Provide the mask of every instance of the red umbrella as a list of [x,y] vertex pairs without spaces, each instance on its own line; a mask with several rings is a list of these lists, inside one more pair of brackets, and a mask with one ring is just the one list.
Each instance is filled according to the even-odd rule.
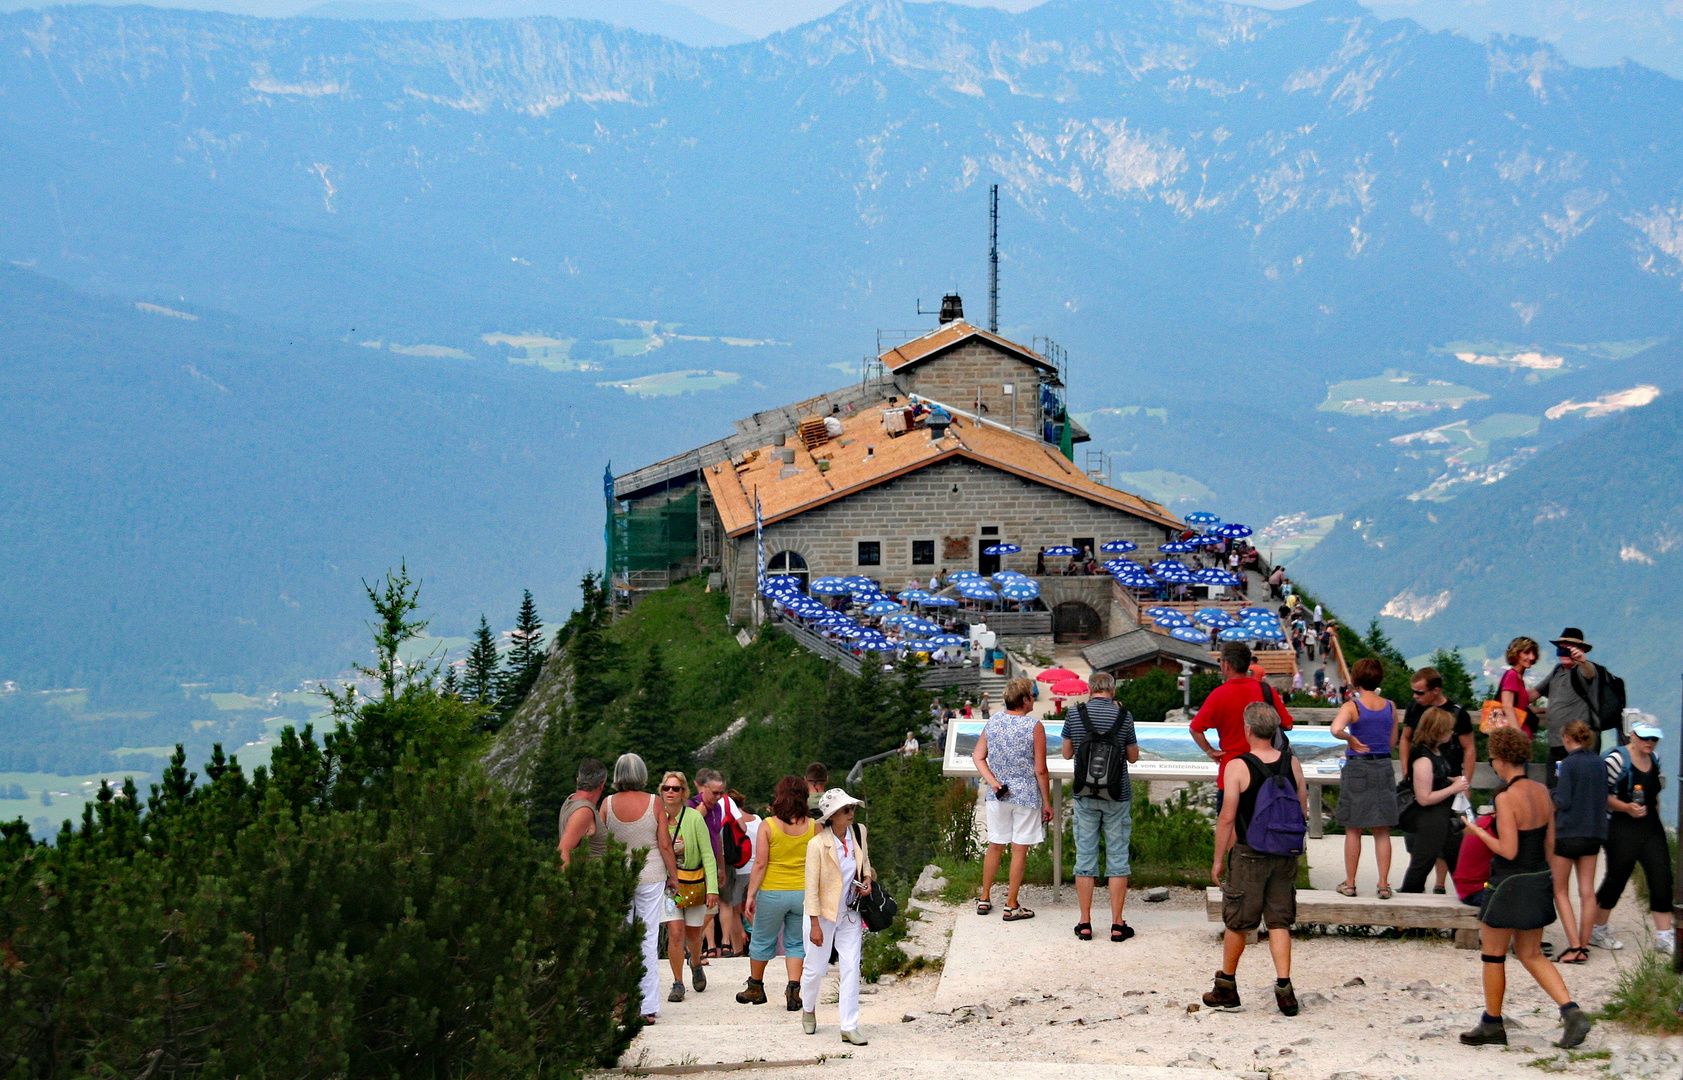
[[1067,669],[1059,668],[1053,668],[1042,672],[1035,677],[1037,681],[1052,683],[1073,679],[1079,679],[1078,674]]
[[1089,693],[1089,684],[1078,677],[1072,677],[1053,684],[1052,689],[1053,693],[1060,696],[1071,696]]

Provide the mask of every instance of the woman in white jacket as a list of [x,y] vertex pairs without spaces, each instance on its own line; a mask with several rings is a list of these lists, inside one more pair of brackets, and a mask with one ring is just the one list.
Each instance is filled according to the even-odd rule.
[[823,793],[817,811],[821,831],[807,846],[804,912],[810,923],[809,939],[815,950],[807,954],[814,960],[804,966],[801,984],[802,1025],[806,1034],[817,1034],[816,1009],[821,983],[829,967],[825,961],[833,947],[838,955],[841,1038],[846,1043],[863,1047],[868,1041],[858,1032],[863,924],[856,908],[858,896],[869,893],[876,875],[870,864],[863,826],[854,826],[855,806],[861,802],[837,787]]

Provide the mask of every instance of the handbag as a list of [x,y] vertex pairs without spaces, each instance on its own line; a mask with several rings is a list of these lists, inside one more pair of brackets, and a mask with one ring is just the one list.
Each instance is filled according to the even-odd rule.
[[[888,930],[899,913],[899,905],[882,881],[871,882],[870,892],[857,895],[856,906],[865,928],[873,933]],[[854,824],[854,832],[856,843],[862,844],[857,824]]]
[[[1497,689],[1496,700],[1485,700],[1481,706],[1479,729],[1480,733],[1488,735],[1496,728],[1507,725],[1507,720],[1500,701],[1501,686],[1499,681]],[[1515,706],[1514,712],[1521,727],[1528,723],[1528,710]]]
[[[699,859],[694,868],[679,867],[677,873],[678,888],[674,900],[675,906],[681,909],[693,907],[705,902],[706,894],[706,878],[704,866]],[[674,839],[680,829],[675,826],[672,831]],[[684,813],[693,813],[692,809],[686,808]],[[680,814],[679,825],[684,820]]]

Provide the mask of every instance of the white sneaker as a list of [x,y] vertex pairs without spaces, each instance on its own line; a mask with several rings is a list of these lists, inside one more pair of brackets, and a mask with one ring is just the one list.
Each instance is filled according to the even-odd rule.
[[1655,941],[1655,950],[1662,952],[1670,953],[1675,951],[1675,930],[1669,929],[1656,932]]
[[1602,924],[1593,926],[1588,943],[1594,947],[1611,950],[1620,950],[1624,948],[1624,944],[1612,933],[1607,925]]

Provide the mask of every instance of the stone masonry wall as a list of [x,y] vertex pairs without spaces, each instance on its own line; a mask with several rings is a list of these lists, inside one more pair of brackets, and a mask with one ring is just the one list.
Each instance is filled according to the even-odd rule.
[[[1040,370],[990,345],[973,340],[933,360],[907,368],[895,376],[910,392],[926,396],[967,412],[973,409],[979,387],[988,419],[1009,426],[1013,421],[1012,396],[1017,397],[1015,428],[1040,433]],[[1006,396],[1001,387],[1007,383],[1015,385],[1015,395]]]
[[[995,542],[1014,542],[1027,550],[1002,559],[1002,567],[1033,574],[1036,549],[1085,537],[1096,540],[1131,539],[1148,552],[1164,541],[1166,530],[1123,511],[1105,507],[982,464],[960,459],[939,463],[765,528],[765,548],[768,559],[778,551],[791,550],[803,555],[812,577],[861,574],[881,581],[890,592],[899,592],[911,574],[925,582],[937,570],[977,569],[981,548]],[[725,572],[732,592],[732,620],[750,620],[756,564],[754,535],[750,532],[727,543]],[[863,567],[857,562],[859,541],[875,541],[881,544],[881,565]],[[913,540],[934,541],[935,563],[914,565],[911,561]],[[1071,588],[1109,588],[1107,578],[1072,579]],[[997,526],[1000,532],[980,543],[982,526]],[[1095,595],[1094,606],[1102,618],[1108,616],[1108,605]]]

